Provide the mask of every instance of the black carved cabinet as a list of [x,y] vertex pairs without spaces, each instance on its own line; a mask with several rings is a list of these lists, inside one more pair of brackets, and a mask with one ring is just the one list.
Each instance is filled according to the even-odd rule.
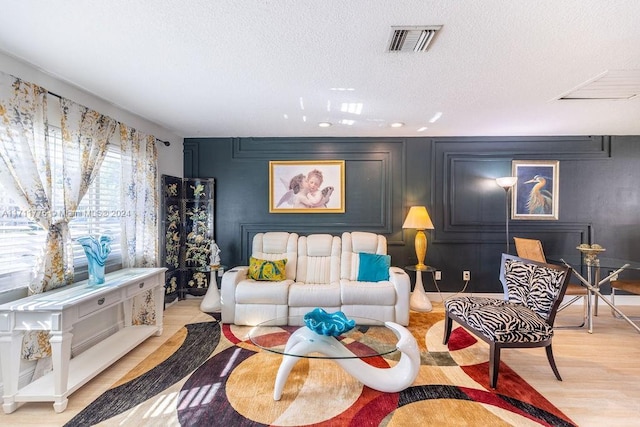
[[176,299],[184,299],[188,295],[201,296],[205,294],[211,279],[209,270],[211,247],[214,237],[214,179],[182,178],[162,174],[162,197],[161,216],[162,236],[161,249],[162,265],[168,268],[165,274],[165,303],[170,303]]

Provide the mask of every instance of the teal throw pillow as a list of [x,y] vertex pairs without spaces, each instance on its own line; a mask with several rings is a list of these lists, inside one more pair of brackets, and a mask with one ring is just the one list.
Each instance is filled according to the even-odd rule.
[[390,255],[382,255],[366,253],[359,253],[359,267],[357,280],[359,281],[374,282],[385,281],[389,280],[389,271],[391,259]]

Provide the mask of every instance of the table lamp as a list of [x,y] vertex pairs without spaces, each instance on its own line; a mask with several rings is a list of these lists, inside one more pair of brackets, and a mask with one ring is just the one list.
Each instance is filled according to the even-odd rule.
[[509,253],[510,242],[509,241],[509,193],[511,189],[517,182],[518,177],[510,176],[508,177],[502,177],[496,178],[496,183],[505,190],[506,196],[506,253]]
[[418,230],[415,237],[415,248],[418,262],[415,269],[423,269],[426,267],[424,263],[427,250],[427,239],[424,230],[427,229],[434,229],[432,222],[426,209],[424,206],[412,206],[403,224],[402,228],[414,229]]

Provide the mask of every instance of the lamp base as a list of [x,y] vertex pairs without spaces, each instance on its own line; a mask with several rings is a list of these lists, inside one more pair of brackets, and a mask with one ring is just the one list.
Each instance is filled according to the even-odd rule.
[[424,231],[419,229],[416,234],[414,243],[417,259],[417,263],[416,268],[422,269],[426,267],[424,261],[426,256],[427,248],[427,240]]

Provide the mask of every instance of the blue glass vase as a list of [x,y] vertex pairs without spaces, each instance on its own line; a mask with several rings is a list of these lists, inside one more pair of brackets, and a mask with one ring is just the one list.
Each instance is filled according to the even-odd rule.
[[108,236],[102,235],[97,238],[93,236],[85,236],[77,238],[77,240],[82,246],[88,261],[89,283],[91,285],[99,285],[105,283],[105,262],[111,250],[110,246],[111,238]]

